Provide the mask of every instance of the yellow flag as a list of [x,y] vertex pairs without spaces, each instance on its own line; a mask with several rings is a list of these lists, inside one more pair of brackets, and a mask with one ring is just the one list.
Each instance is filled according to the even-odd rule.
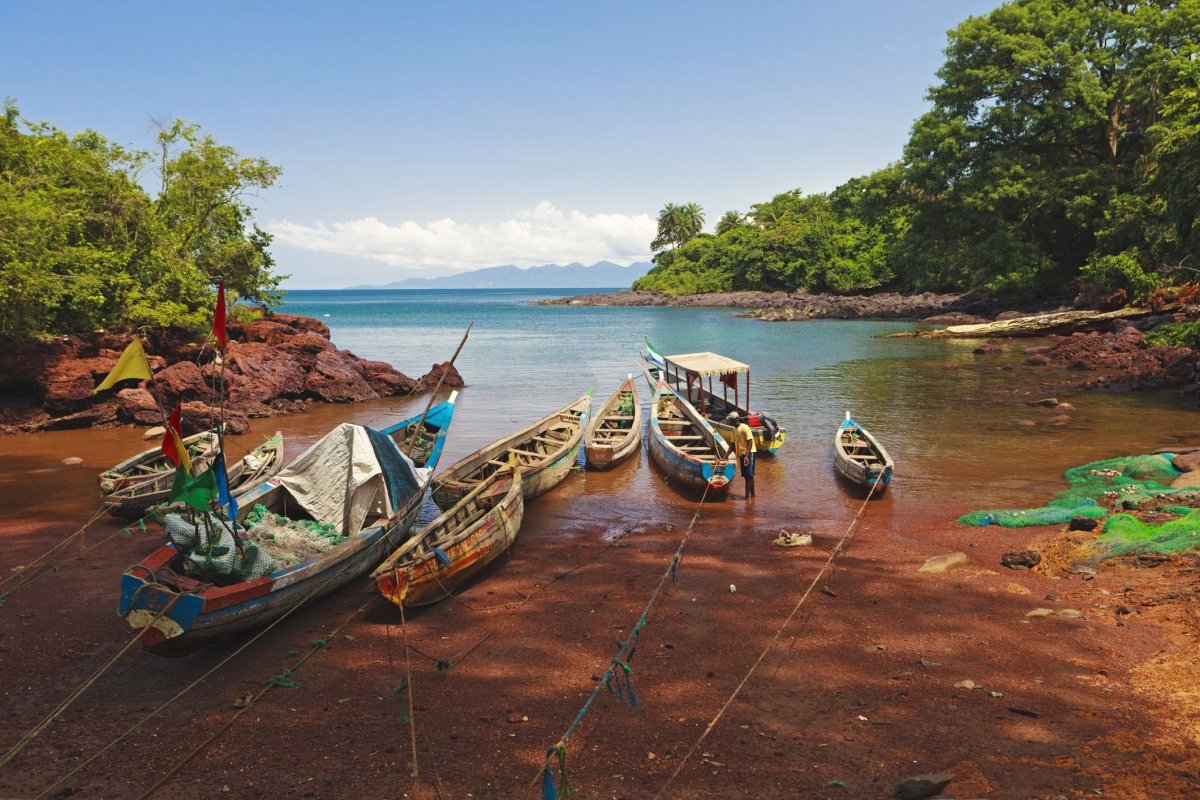
[[178,468],[187,474],[191,473],[192,464],[190,456],[186,447],[181,440],[179,433],[173,425],[168,425],[168,435],[170,435],[174,443],[176,452],[179,458],[179,464]]
[[110,388],[119,381],[130,379],[150,379],[152,376],[150,367],[139,339],[135,337],[122,354],[109,374],[93,392],[93,395],[99,392]]

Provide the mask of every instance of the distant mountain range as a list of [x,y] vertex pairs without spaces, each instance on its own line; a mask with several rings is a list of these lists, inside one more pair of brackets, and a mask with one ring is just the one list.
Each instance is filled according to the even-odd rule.
[[385,285],[366,285],[347,287],[353,289],[423,289],[438,288],[461,289],[504,288],[577,288],[582,289],[628,287],[653,267],[650,262],[637,262],[625,267],[605,260],[589,266],[576,262],[566,265],[553,264],[524,268],[508,265],[480,269],[437,278],[410,278]]

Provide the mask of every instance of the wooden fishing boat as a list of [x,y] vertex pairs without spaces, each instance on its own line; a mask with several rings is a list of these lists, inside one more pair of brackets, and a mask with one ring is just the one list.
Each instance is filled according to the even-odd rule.
[[[173,484],[176,468],[173,462],[157,446],[134,455],[100,474],[98,478],[103,504],[109,513],[118,516],[136,518],[142,516],[150,506],[166,500]],[[208,468],[219,449],[219,432],[215,428],[182,439],[192,459],[194,475]]]
[[[136,518],[142,517],[152,508],[168,501],[174,481],[175,467],[165,456],[160,460],[165,463],[164,469],[151,480],[127,482],[123,487],[105,494],[102,501],[108,513],[121,517]],[[229,490],[234,499],[239,498],[280,471],[284,462],[284,448],[282,434],[278,432],[237,461],[226,465]],[[204,456],[193,458],[191,474],[196,475],[210,468],[218,450],[215,432],[209,432],[214,435],[212,442],[204,441]]]
[[372,575],[381,594],[395,604],[408,607],[432,604],[446,597],[506,551],[516,538],[525,511],[520,470],[506,469],[494,473],[476,486],[460,501],[400,546]]
[[[757,453],[773,456],[786,441],[786,429],[779,426],[772,417],[761,411],[750,411],[750,366],[715,353],[703,352],[664,356],[647,340],[646,353],[643,357],[649,374],[664,378],[671,387],[677,390],[709,421],[720,436],[731,444],[736,426],[726,419],[732,411],[745,418],[752,431]],[[720,387],[719,395],[713,381],[716,377]]]
[[518,431],[492,443],[455,463],[434,480],[432,492],[435,503],[444,510],[452,507],[477,485],[498,470],[510,467],[510,456],[515,457],[517,466],[521,469],[524,498],[528,501],[548,491],[564,480],[576,466],[583,433],[592,398],[590,389],[577,400]]
[[651,457],[674,483],[699,491],[707,491],[708,498],[719,499],[725,496],[735,475],[735,461],[726,442],[718,436],[706,419],[664,380],[659,380],[651,405],[648,444]]
[[405,539],[418,514],[454,414],[456,391],[446,401],[421,414],[378,431],[351,424],[340,424],[279,474],[242,497],[237,530],[239,552],[260,558],[267,545],[253,547],[256,528],[245,529],[253,518],[306,525],[329,538],[328,549],[293,563],[272,556],[271,570],[257,577],[197,577],[186,572],[198,556],[234,559],[228,548],[214,546],[222,534],[229,534],[229,523],[213,515],[200,515],[209,541],[207,553],[168,543],[123,574],[119,612],[136,629],[148,628],[141,641],[155,651],[169,653],[186,650],[230,633],[266,624],[300,605],[369,572]]
[[883,492],[889,484],[894,470],[894,463],[884,447],[873,435],[851,418],[848,411],[846,417],[837,430],[834,442],[834,464],[836,472],[855,484],[873,489],[876,494]]
[[607,469],[623,461],[638,451],[641,443],[642,418],[640,404],[634,380],[631,374],[592,416],[585,435],[585,451],[586,463],[593,468],[601,470]]

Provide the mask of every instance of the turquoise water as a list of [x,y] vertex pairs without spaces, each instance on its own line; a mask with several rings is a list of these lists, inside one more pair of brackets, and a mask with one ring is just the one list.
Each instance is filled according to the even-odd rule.
[[[1066,370],[1024,367],[1022,349],[1039,340],[1014,340],[1001,355],[975,355],[977,342],[879,337],[915,328],[911,323],[858,321],[760,322],[726,308],[539,306],[532,301],[568,293],[533,290],[291,291],[281,309],[328,322],[334,344],[366,358],[387,361],[414,378],[452,355],[469,323],[475,326],[456,364],[465,381],[441,468],[567,403],[590,388],[601,403],[628,373],[639,374],[639,358],[646,336],[667,354],[710,350],[751,364],[751,406],[774,416],[788,431],[788,440],[775,459],[760,459],[757,503],[729,500],[710,512],[719,525],[738,531],[778,532],[779,527],[830,533],[845,529],[862,500],[834,478],[831,439],[846,410],[881,439],[897,463],[889,493],[874,504],[864,523],[906,537],[931,519],[949,520],[972,509],[1039,506],[1062,487],[1062,471],[1093,460],[1200,442],[1200,422],[1193,403],[1174,393],[1064,392],[1060,385],[1084,376]],[[137,428],[51,432],[4,437],[0,449],[11,468],[0,472],[0,489],[10,500],[5,513],[15,517],[86,517],[95,506],[95,473],[148,446]],[[655,519],[676,524],[694,508],[694,500],[675,493],[645,455],[606,473],[582,472],[533,504],[524,524],[569,532]],[[251,447],[276,430],[283,432],[289,459],[343,420],[378,426],[421,412],[429,398],[388,398],[348,405],[313,404],[305,415],[254,420],[252,434],[232,439],[232,446]],[[1054,413],[1026,403],[1049,395],[1077,406],[1067,425],[1051,425]],[[67,471],[60,462],[66,454],[84,458],[85,467]]]
[[[456,364],[466,381],[447,457],[451,461],[572,400],[589,387],[602,401],[628,373],[638,373],[638,357],[646,337],[667,354],[710,350],[751,364],[751,406],[774,415],[788,431],[788,442],[775,460],[762,460],[758,509],[771,508],[778,518],[837,524],[858,501],[832,479],[832,434],[847,410],[883,441],[897,462],[896,479],[883,505],[889,516],[921,517],[937,502],[952,510],[1018,504],[1058,489],[1065,468],[1120,452],[1146,452],[1195,433],[1192,408],[1175,394],[1056,393],[1054,384],[1080,375],[1022,366],[1022,348],[1037,341],[1014,341],[1001,356],[973,354],[977,342],[879,337],[916,328],[911,323],[860,321],[761,322],[729,309],[645,307],[534,306],[536,299],[570,294],[544,290],[292,291],[280,310],[318,317],[329,324],[334,343],[363,357],[387,361],[414,378],[450,356],[470,322],[475,326]],[[642,504],[651,499],[678,502],[643,456],[634,479],[587,474],[584,484],[609,490],[609,481],[621,487],[616,503]],[[1025,400],[1054,393],[1079,407],[1068,426],[1050,426],[1048,412],[1027,406]],[[1040,423],[1031,429],[1018,426],[1021,418]]]

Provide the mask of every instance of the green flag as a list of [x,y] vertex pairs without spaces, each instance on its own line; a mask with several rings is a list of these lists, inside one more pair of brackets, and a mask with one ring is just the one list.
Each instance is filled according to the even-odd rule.
[[199,511],[208,511],[212,509],[212,501],[216,499],[218,493],[215,477],[211,469],[207,469],[198,476],[192,477],[184,469],[177,469],[168,503],[182,502]]

